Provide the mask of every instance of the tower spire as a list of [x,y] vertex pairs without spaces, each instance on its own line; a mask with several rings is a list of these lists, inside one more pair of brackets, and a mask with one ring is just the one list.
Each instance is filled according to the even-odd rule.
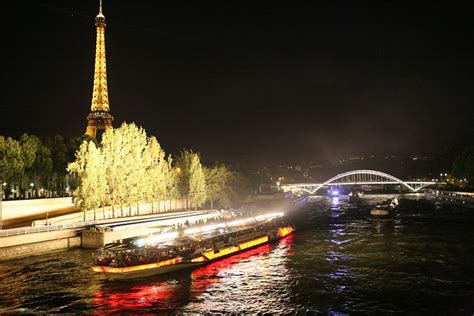
[[95,57],[94,80],[91,107],[91,112],[87,117],[88,123],[86,131],[86,134],[92,137],[96,137],[98,131],[102,133],[105,129],[112,128],[113,117],[110,113],[107,85],[106,65],[105,42],[105,37],[106,19],[102,12],[102,0],[99,1],[99,12],[95,19],[96,33],[96,52]]

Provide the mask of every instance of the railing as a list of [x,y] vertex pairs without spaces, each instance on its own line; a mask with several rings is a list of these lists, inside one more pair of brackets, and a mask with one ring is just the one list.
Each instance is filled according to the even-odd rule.
[[0,237],[14,236],[18,235],[22,235],[35,233],[39,233],[64,230],[69,229],[82,228],[92,226],[98,224],[99,221],[87,221],[85,222],[77,222],[66,224],[54,225],[50,225],[35,227],[24,227],[4,230],[0,230]]

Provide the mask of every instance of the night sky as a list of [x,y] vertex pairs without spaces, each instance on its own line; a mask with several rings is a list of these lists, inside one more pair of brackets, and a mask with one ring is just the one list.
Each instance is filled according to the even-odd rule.
[[[122,121],[135,122],[157,137],[167,152],[174,153],[185,147],[195,149],[209,160],[259,162],[329,159],[358,155],[379,154],[405,154],[458,149],[472,141],[474,133],[474,58],[473,39],[474,11],[472,7],[453,8],[435,4],[401,7],[378,2],[347,1],[267,2],[222,1],[218,2],[136,1],[104,0],[104,14],[107,20],[106,43],[110,106],[117,127]],[[95,45],[94,18],[98,11],[98,0],[45,1],[18,1],[15,8],[3,8],[2,85],[0,120],[0,134],[17,137],[25,132],[41,136],[63,135],[78,136],[84,133],[91,102]]]

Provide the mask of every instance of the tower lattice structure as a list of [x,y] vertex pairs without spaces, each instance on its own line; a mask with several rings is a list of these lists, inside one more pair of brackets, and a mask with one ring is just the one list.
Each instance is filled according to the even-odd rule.
[[100,1],[99,12],[95,19],[96,33],[96,51],[95,58],[94,79],[92,100],[91,107],[91,112],[87,117],[88,123],[85,134],[95,138],[108,128],[112,128],[113,117],[110,112],[107,84],[106,64],[105,43],[105,37],[106,19],[102,12],[102,1]]

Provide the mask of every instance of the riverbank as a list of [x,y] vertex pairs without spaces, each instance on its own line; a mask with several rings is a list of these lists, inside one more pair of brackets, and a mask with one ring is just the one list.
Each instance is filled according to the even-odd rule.
[[443,204],[461,206],[463,207],[474,208],[474,193],[470,192],[444,191],[446,190],[429,190],[425,192],[425,196],[427,199],[439,202]]
[[[95,248],[102,247],[114,241],[160,233],[168,231],[170,227],[184,224],[210,220],[222,216],[222,213],[217,210],[180,211],[153,213],[148,213],[142,208],[143,215],[128,217],[110,218],[106,215],[111,215],[112,210],[99,214],[104,215],[95,220],[81,221],[76,218],[79,214],[66,215],[51,219],[47,225],[41,221],[34,227],[25,227],[0,231],[0,260],[10,260],[35,255],[39,255],[50,251],[71,249],[76,247]],[[267,202],[263,205],[255,206],[249,210],[253,212],[257,210],[263,213],[271,211],[290,211],[304,206],[309,200],[305,197],[294,199],[280,199]],[[151,210],[151,205],[146,209]],[[90,211],[87,216],[91,216]]]

